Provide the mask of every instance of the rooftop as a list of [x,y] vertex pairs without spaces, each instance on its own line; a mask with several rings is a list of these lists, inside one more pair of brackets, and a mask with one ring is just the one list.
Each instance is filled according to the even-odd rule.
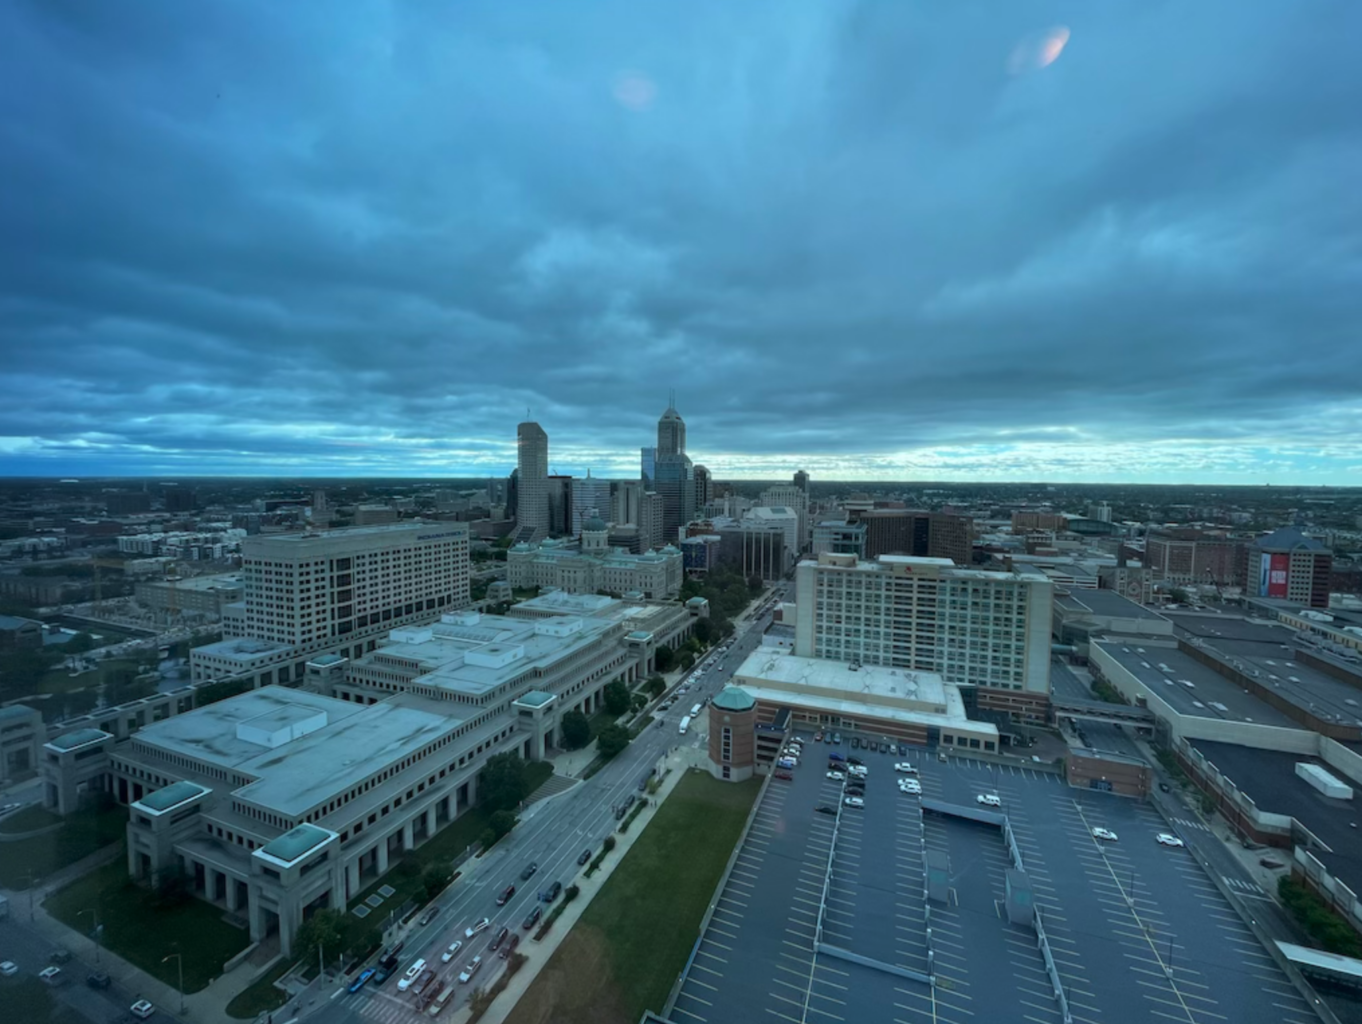
[[756,704],[751,695],[741,688],[734,686],[726,686],[719,694],[714,697],[712,703],[713,707],[728,711],[739,712],[750,710]]
[[1067,594],[1056,595],[1054,602],[1057,607],[1081,613],[1085,611],[1101,616],[1145,619],[1150,620],[1165,621],[1165,616],[1128,599],[1111,590],[1094,589],[1073,591]]
[[1249,694],[1228,679],[1174,647],[1145,646],[1134,640],[1093,640],[1092,646],[1103,650],[1178,714],[1302,730],[1300,724]]
[[517,699],[515,703],[524,705],[528,707],[541,707],[546,704],[555,699],[555,695],[546,691],[532,690]]
[[154,814],[162,814],[180,805],[210,792],[208,788],[189,781],[181,780],[150,793],[134,803]]
[[195,648],[196,653],[225,659],[246,661],[292,649],[291,645],[285,643],[248,637],[240,637],[227,639]]
[[337,834],[321,827],[310,823],[302,823],[266,844],[256,852],[285,866],[290,865],[318,847],[336,838]]
[[46,745],[63,752],[68,752],[112,737],[110,734],[98,729],[90,728],[84,728],[62,735],[48,741]]
[[41,628],[44,624],[39,620],[0,614],[0,629],[7,630],[17,630],[21,628],[36,626]]
[[1352,782],[1338,770],[1316,758],[1298,754],[1250,748],[1228,743],[1198,740],[1191,743],[1259,807],[1260,811],[1292,816],[1330,848],[1332,852],[1312,851],[1334,875],[1355,891],[1362,891],[1362,844],[1357,840],[1362,814],[1355,800],[1340,800],[1327,797],[1295,774],[1295,765],[1302,762],[1315,764],[1345,782]]
[[965,718],[965,710],[958,688],[945,682],[939,674],[878,666],[862,666],[855,668],[845,662],[801,657],[768,647],[755,649],[736,671],[734,679],[741,678],[743,688],[751,690],[749,684],[809,693],[820,692],[829,697],[851,699],[861,703],[873,703],[937,715]]

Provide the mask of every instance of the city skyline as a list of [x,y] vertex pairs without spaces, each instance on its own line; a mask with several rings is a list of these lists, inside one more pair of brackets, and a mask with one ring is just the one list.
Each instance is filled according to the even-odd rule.
[[150,3],[127,9],[10,4],[0,15],[14,57],[0,69],[0,162],[10,187],[0,205],[0,474],[16,476],[505,476],[515,463],[514,426],[527,406],[554,438],[553,471],[627,478],[673,388],[695,451],[717,478],[785,479],[800,466],[817,478],[1312,485],[1362,485],[1359,247],[1362,204],[1346,173],[1362,143],[1351,106],[1362,80],[1350,43],[1362,34],[1362,8],[1333,4],[1302,20],[1294,10],[1216,1],[1167,19],[1146,11],[1075,7],[1059,25],[1052,10],[1014,4],[982,23],[970,10],[884,5],[633,5],[423,8],[377,3],[342,19],[303,7]]

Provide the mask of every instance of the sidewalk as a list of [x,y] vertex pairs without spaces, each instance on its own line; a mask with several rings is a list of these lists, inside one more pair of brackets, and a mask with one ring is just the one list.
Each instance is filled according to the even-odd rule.
[[[579,887],[580,893],[557,920],[549,934],[541,941],[531,940],[522,944],[518,950],[529,958],[481,1019],[486,1024],[502,1024],[576,923],[586,908],[645,829],[687,770],[684,757],[676,752],[665,756],[660,762],[667,773],[657,793],[649,798],[654,802],[642,811],[624,834],[613,832],[617,845],[590,879],[579,873],[571,882]],[[465,1005],[450,1019],[453,1024],[465,1024],[471,1016],[471,1009]]]

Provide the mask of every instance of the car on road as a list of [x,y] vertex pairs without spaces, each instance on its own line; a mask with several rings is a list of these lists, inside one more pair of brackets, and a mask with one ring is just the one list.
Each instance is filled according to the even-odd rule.
[[587,849],[580,854],[577,860],[577,865],[580,866],[584,865],[590,861],[592,854],[591,850]]
[[10,977],[18,973],[18,967],[14,962],[6,960],[0,963],[0,976]]
[[54,986],[62,984],[65,980],[62,974],[61,968],[54,966],[49,966],[41,971],[38,976],[40,980],[49,985]]
[[844,781],[846,777],[843,772],[831,770],[826,773],[826,778],[836,781]]
[[419,920],[419,926],[423,927],[430,924],[438,916],[441,908],[437,905],[432,905],[424,911]]
[[487,948],[491,951],[496,951],[511,932],[508,926],[503,926],[489,944]]
[[537,871],[538,867],[537,862],[532,862],[521,872],[521,880],[529,880]]
[[1093,827],[1091,830],[1092,837],[1099,840],[1112,842],[1117,841],[1118,837],[1116,833],[1103,827]]
[[376,973],[373,980],[375,985],[382,985],[395,971],[398,965],[398,957],[394,954],[386,957],[379,962]]
[[465,932],[465,937],[470,938],[485,929],[490,925],[490,918],[484,917],[467,928]]
[[101,972],[93,972],[87,976],[86,983],[90,988],[103,990],[109,988],[111,984],[111,978],[107,973]]
[[1159,782],[1158,785],[1159,790],[1164,793],[1169,793],[1171,790],[1170,786],[1165,782]]
[[526,917],[521,925],[524,930],[528,930],[534,926],[540,919],[542,914],[542,909],[536,905]]
[[835,815],[837,812],[836,808],[831,805],[824,804],[814,807],[815,812],[831,815]]
[[498,895],[495,902],[499,906],[503,906],[513,897],[516,891],[515,885],[510,885]]
[[71,961],[72,955],[70,951],[63,947],[57,947],[50,955],[49,959],[51,963],[60,965],[65,964]]
[[365,985],[376,974],[376,969],[372,968],[365,968],[348,987],[347,991],[352,994],[359,992]]
[[449,944],[445,952],[441,956],[442,963],[448,963],[454,958],[461,949],[463,944],[462,940],[457,940]]
[[774,772],[774,777],[779,780],[789,781],[793,780],[793,776],[792,771],[781,769]]
[[562,883],[558,881],[554,881],[548,888],[540,893],[539,898],[542,902],[551,903],[558,897],[562,890]]
[[995,794],[978,794],[976,797],[976,802],[981,805],[995,807],[1001,807],[1001,800],[999,796]]
[[501,959],[506,959],[514,952],[520,941],[521,936],[518,934],[512,934],[507,942],[498,955]]
[[408,991],[424,971],[426,967],[426,962],[423,958],[419,958],[408,967],[403,976],[398,983],[398,987],[399,991]]
[[912,764],[908,762],[899,762],[894,765],[894,771],[914,775],[918,774],[918,769]]
[[864,808],[865,804],[863,797],[857,796],[846,796],[843,801],[846,806],[854,808]]
[[130,1006],[130,1013],[135,1017],[142,1019],[146,1019],[152,1016],[155,1011],[152,1003],[147,1000],[139,1000]]
[[1156,842],[1161,845],[1172,847],[1180,848],[1185,846],[1184,841],[1176,835],[1169,833],[1160,833],[1156,835]]
[[477,972],[481,966],[482,960],[481,955],[475,957],[466,964],[463,970],[458,977],[459,984],[467,984]]

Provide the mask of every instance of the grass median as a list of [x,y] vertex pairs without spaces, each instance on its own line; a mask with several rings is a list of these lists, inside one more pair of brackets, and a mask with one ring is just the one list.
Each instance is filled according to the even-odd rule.
[[37,807],[27,808],[6,819],[6,831],[17,831],[42,828],[55,823],[62,824],[59,829],[31,838],[0,843],[0,888],[27,889],[31,881],[40,881],[48,875],[124,837],[128,816],[126,808],[111,806],[100,809],[83,809],[63,818]]
[[635,1024],[646,1010],[660,1010],[695,941],[702,918],[759,789],[759,779],[736,784],[717,781],[706,774],[692,771],[682,778],[508,1017],[507,1024]]

